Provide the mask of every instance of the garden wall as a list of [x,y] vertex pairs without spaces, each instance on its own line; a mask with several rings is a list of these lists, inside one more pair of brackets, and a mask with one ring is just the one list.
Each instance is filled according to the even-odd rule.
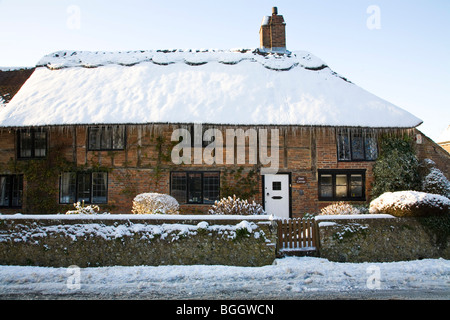
[[268,216],[237,216],[231,217],[205,216],[181,216],[151,215],[144,217],[137,215],[97,215],[80,217],[79,215],[51,215],[37,216],[15,215],[0,215],[0,265],[26,265],[56,267],[67,267],[75,264],[80,267],[148,265],[191,265],[200,264],[213,265],[260,266],[272,264],[276,256],[276,226]]
[[450,219],[448,216],[442,217],[412,218],[398,218],[388,215],[379,214],[375,215],[339,216],[316,216],[320,240],[320,256],[332,261],[343,262],[384,262],[412,260],[430,258],[439,258],[450,259],[449,226]]

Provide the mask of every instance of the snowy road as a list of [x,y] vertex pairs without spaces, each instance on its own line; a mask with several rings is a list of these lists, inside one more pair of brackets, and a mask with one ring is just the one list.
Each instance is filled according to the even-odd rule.
[[438,299],[450,300],[450,260],[434,259],[405,262],[377,263],[335,263],[325,259],[308,257],[291,257],[276,260],[273,265],[261,267],[200,266],[152,266],[85,268],[55,268],[8,266],[0,266],[0,299],[168,299],[172,300],[183,299],[217,300],[242,299],[274,300],[281,299]]

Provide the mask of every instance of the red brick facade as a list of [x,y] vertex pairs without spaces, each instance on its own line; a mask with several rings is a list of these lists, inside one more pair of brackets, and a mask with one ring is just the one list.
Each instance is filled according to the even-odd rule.
[[[87,126],[57,127],[47,128],[47,157],[39,160],[25,160],[17,158],[17,134],[15,130],[0,130],[0,175],[15,174],[23,174],[23,203],[21,208],[0,208],[1,213],[34,213],[27,205],[29,193],[27,189],[28,177],[19,169],[37,162],[47,162],[56,157],[62,157],[77,170],[103,170],[108,172],[107,203],[99,205],[103,210],[113,213],[130,213],[133,199],[138,193],[155,192],[170,194],[170,172],[175,171],[219,171],[221,183],[234,184],[233,175],[226,175],[226,171],[241,169],[244,175],[252,170],[256,170],[257,174],[254,180],[258,190],[253,197],[258,203],[263,203],[262,180],[260,173],[261,164],[249,164],[247,153],[246,164],[226,164],[226,154],[224,150],[224,164],[186,164],[176,165],[171,162],[169,156],[174,143],[170,141],[172,132],[177,127],[169,125],[126,126],[126,146],[124,150],[106,151],[89,151],[87,147]],[[364,187],[365,201],[357,201],[358,205],[368,203],[373,179],[372,171],[373,161],[338,161],[335,128],[289,128],[280,128],[279,153],[279,172],[290,174],[291,217],[298,217],[308,213],[317,213],[319,209],[333,202],[319,200],[318,172],[325,169],[354,170],[362,169],[365,173],[365,183]],[[432,141],[425,137],[420,144],[416,144],[419,158],[430,158],[435,161],[444,173],[448,176],[449,157]],[[212,206],[204,204],[183,204],[182,213],[187,214],[204,213]],[[72,206],[59,204],[59,176],[49,176],[57,192],[51,194],[61,213]],[[223,132],[227,127],[218,127]]]

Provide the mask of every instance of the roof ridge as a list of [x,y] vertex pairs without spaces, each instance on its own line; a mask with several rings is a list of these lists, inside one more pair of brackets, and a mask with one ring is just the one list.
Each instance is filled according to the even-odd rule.
[[37,67],[46,67],[51,70],[55,70],[72,67],[94,68],[113,64],[125,66],[133,66],[145,62],[152,62],[158,65],[168,65],[174,63],[184,63],[188,65],[195,66],[206,64],[210,62],[216,62],[231,65],[237,64],[243,61],[257,62],[269,69],[277,71],[287,71],[297,66],[301,66],[309,70],[321,70],[327,67],[324,62],[310,53],[305,51],[299,51],[299,55],[290,52],[284,53],[269,53],[255,49],[231,49],[227,50],[217,49],[164,49],[158,50],[112,51],[76,51],[68,50],[55,52],[45,56],[37,63]]

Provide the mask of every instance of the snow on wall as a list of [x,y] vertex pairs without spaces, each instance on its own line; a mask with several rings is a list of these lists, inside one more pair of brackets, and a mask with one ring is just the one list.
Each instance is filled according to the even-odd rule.
[[137,233],[141,235],[141,240],[146,240],[150,241],[157,237],[160,239],[167,239],[171,242],[178,240],[180,237],[196,235],[200,229],[206,232],[216,231],[225,239],[232,240],[236,238],[236,232],[239,230],[245,230],[250,234],[256,238],[264,236],[263,230],[254,232],[259,227],[253,222],[249,222],[244,220],[236,225],[209,225],[205,220],[195,225],[173,223],[156,225],[136,223],[115,225],[110,226],[97,223],[83,224],[64,224],[45,226],[35,226],[31,228],[24,227],[20,232],[6,232],[0,231],[0,243],[9,241],[20,242],[35,241],[41,238],[47,237],[51,234],[60,234],[61,236],[68,237],[75,241],[79,238],[88,238],[92,236],[100,237],[106,240],[110,240],[119,239],[125,237],[130,237]]
[[103,220],[134,221],[138,220],[147,221],[157,221],[161,220],[178,221],[194,220],[199,221],[204,221],[212,223],[211,221],[227,221],[225,220],[236,221],[245,220],[254,221],[261,223],[268,220],[270,221],[276,218],[270,215],[177,215],[155,214],[142,215],[132,214],[77,214],[71,215],[61,214],[37,215],[11,214],[9,215],[0,213],[0,221],[5,220],[46,220],[50,221],[55,220],[91,220],[96,221]]
[[[0,216],[0,264],[13,265],[69,266],[75,262],[80,266],[142,265],[217,264],[255,266],[271,264],[275,258],[276,250],[276,234],[273,230],[271,221],[258,221],[251,219],[238,221],[235,217],[228,219],[209,219],[193,220],[179,217],[170,221],[150,219],[126,220],[114,215],[80,215],[76,221],[74,217],[57,219],[43,216],[39,219],[32,217],[28,218],[21,215]],[[168,215],[159,215],[164,219]],[[114,220],[108,221],[108,217]]]
[[[441,243],[436,230],[431,230],[419,219],[393,217],[385,214],[373,215],[360,215],[360,220],[354,220],[354,215],[350,215],[345,219],[335,219],[339,216],[324,216],[318,217],[320,244],[320,256],[331,261],[348,262],[381,262],[411,260],[429,258],[441,258],[446,259],[450,258],[449,242],[445,238]],[[367,220],[362,216],[368,216]]]
[[37,69],[5,109],[0,110],[0,127],[44,126],[51,125],[100,124],[202,123],[219,124],[376,127],[381,128],[413,128],[423,122],[409,113],[349,82],[328,68],[324,62],[307,52],[301,51],[286,55],[262,55],[248,50],[232,51],[221,51],[217,50],[196,52],[175,50],[176,51],[91,52],[61,51],[45,57],[39,61]]

